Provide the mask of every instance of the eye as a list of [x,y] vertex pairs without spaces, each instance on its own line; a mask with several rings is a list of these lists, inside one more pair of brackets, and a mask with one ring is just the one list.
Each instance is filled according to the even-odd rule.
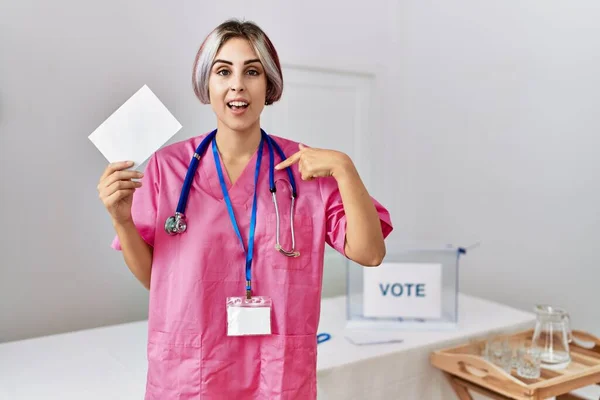
[[260,74],[259,71],[258,71],[254,69],[250,69],[252,70],[248,70],[247,73],[252,76],[258,76]]
[[222,69],[218,71],[217,70],[217,75],[225,76],[229,75],[230,71],[229,71],[226,69]]

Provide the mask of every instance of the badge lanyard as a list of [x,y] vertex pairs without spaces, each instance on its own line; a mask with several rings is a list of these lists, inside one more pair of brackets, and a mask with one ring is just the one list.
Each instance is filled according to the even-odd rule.
[[227,336],[256,335],[271,335],[271,301],[270,297],[258,296],[252,297],[251,282],[251,270],[253,258],[257,208],[257,188],[264,143],[268,139],[266,134],[262,133],[258,151],[254,179],[254,189],[252,209],[248,239],[248,249],[246,250],[235,216],[232,204],[227,190],[215,140],[212,143],[213,154],[222,191],[232,225],[246,255],[245,271],[246,279],[246,298],[230,297],[226,298],[227,320]]
[[244,244],[235,216],[231,201],[229,196],[220,162],[216,144],[216,140],[212,140],[212,150],[222,191],[232,225],[246,255],[245,269],[246,281],[246,298],[250,299],[252,295],[251,292],[251,269],[253,256],[255,231],[256,225],[257,203],[257,186],[259,173],[261,164],[264,139],[264,135],[261,135],[261,139],[258,151],[254,179],[254,189],[252,209],[249,231],[248,242],[248,248],[246,251]]

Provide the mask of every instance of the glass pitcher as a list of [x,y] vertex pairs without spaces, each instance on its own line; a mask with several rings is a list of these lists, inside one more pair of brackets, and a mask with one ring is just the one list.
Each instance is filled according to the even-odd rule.
[[572,336],[570,326],[570,318],[568,314],[565,310],[548,305],[536,305],[534,311],[536,312],[537,318],[532,340],[532,345],[540,349],[541,353],[541,365],[543,368],[556,370],[565,368],[570,363],[571,359],[569,351],[569,344],[572,340]]

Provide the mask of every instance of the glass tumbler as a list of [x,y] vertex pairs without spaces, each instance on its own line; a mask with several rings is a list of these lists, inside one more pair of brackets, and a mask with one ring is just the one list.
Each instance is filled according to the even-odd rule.
[[531,379],[536,379],[540,377],[541,373],[541,357],[542,353],[540,348],[528,345],[525,345],[517,349],[517,375],[524,378]]

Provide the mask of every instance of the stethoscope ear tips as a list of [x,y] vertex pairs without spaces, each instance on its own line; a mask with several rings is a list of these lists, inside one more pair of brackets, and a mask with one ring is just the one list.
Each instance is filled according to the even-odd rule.
[[168,218],[165,223],[165,230],[169,235],[173,235],[185,232],[187,225],[185,221],[185,216],[180,213],[176,213],[175,215]]

